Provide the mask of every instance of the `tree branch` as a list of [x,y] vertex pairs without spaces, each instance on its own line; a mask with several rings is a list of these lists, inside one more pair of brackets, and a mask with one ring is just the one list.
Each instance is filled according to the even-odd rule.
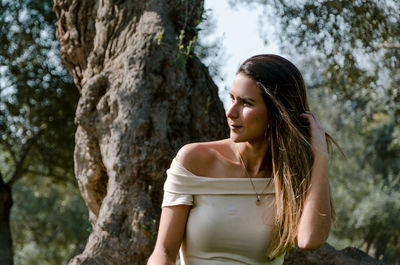
[[377,48],[394,49],[400,49],[400,43],[395,43],[384,42],[380,43],[376,43],[373,45]]
[[34,135],[32,137],[28,138],[27,142],[23,145],[21,149],[21,154],[22,152],[20,159],[16,161],[15,170],[7,184],[11,186],[18,180],[23,176],[24,170],[23,166],[30,151],[32,147],[36,142],[39,137],[42,133],[47,127],[45,123],[44,125],[41,126],[39,131]]
[[0,144],[4,145],[9,153],[12,159],[15,164],[17,163],[17,161],[14,150],[13,150],[11,145],[6,141],[1,138],[0,139]]

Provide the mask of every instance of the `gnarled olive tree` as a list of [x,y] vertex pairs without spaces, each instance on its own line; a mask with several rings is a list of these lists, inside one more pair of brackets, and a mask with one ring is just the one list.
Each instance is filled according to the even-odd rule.
[[84,252],[71,260],[69,264],[144,264],[153,247],[159,219],[163,183],[165,179],[165,172],[178,149],[187,142],[224,138],[228,133],[222,104],[218,97],[217,88],[212,81],[206,68],[191,52],[196,35],[196,27],[202,18],[203,1],[173,0],[131,0],[127,1],[115,0],[55,0],[54,10],[57,15],[57,37],[60,42],[60,51],[64,64],[71,74],[81,94],[75,120],[78,126],[75,144],[75,172],[81,192],[89,210],[91,223],[93,228]]

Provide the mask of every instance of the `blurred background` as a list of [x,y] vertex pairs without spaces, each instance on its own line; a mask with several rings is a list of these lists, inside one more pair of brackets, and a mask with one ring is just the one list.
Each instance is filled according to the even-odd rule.
[[[393,0],[317,1],[253,0],[207,0],[195,50],[209,70],[219,88],[220,97],[227,108],[229,89],[239,64],[253,54],[272,53],[282,55],[296,64],[304,76],[308,90],[311,109],[317,113],[326,131],[334,137],[346,154],[346,159],[333,147],[330,167],[330,177],[338,219],[327,242],[339,250],[347,246],[355,246],[388,264],[400,264],[400,9],[400,2]],[[0,237],[6,235],[4,221],[9,213],[14,253],[14,263],[18,265],[39,264],[66,264],[69,259],[83,250],[90,231],[86,206],[81,198],[73,169],[74,134],[75,130],[74,119],[79,93],[67,71],[62,67],[55,32],[56,16],[52,10],[53,2],[46,0],[0,0],[0,216]],[[13,203],[10,213],[2,207],[10,202],[11,194]]]

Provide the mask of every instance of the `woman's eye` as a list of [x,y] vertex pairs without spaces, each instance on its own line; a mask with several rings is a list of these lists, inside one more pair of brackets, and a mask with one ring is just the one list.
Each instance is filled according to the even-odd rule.
[[[239,98],[239,103],[245,106],[252,106],[252,104],[248,101],[244,100],[240,100]],[[235,98],[231,97],[230,99],[232,104],[233,103],[235,102]]]

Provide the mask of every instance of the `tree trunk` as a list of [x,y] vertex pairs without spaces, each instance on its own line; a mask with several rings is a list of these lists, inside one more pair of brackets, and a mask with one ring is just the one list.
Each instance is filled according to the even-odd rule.
[[11,234],[10,227],[10,211],[12,204],[12,198],[10,185],[4,183],[0,173],[0,265],[13,265],[12,244]]
[[55,0],[54,10],[58,16],[57,37],[60,41],[60,51],[64,64],[72,75],[81,94],[75,118],[77,125],[75,152],[75,172],[81,192],[89,210],[91,223],[93,229],[83,253],[72,259],[69,264],[119,264],[144,264],[154,246],[158,224],[165,172],[176,152],[184,143],[225,138],[228,134],[223,106],[218,97],[217,88],[211,79],[207,70],[198,59],[189,53],[196,34],[195,28],[202,18],[203,1],[173,0],[128,0],[107,0],[99,1]]

